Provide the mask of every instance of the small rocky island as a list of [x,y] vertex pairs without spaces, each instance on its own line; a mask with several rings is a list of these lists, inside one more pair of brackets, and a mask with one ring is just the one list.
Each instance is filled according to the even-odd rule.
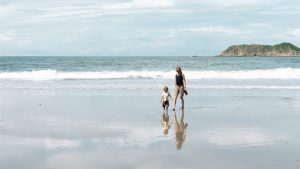
[[249,45],[245,44],[241,45],[235,45],[231,46],[221,53],[220,56],[237,56],[241,57],[246,56],[300,56],[300,48],[290,43],[288,43],[284,42],[284,43],[277,44],[272,46],[273,45],[265,45],[253,44]]

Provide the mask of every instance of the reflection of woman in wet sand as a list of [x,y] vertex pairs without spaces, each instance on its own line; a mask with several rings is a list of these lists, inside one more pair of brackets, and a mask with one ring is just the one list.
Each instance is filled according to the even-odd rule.
[[175,130],[176,138],[176,146],[177,150],[180,150],[184,141],[185,141],[186,135],[186,129],[188,125],[187,123],[184,123],[184,109],[181,109],[182,113],[181,112],[181,117],[180,122],[178,122],[176,114],[176,111],[174,111]]

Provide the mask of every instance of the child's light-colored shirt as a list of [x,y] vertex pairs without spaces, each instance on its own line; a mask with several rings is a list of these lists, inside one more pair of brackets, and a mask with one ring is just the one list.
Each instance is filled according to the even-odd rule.
[[163,92],[162,95],[162,101],[168,101],[168,97],[172,97],[171,96],[169,92]]

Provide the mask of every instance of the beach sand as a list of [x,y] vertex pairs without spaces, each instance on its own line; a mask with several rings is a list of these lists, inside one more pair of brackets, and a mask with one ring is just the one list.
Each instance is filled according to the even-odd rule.
[[208,89],[190,90],[189,95],[185,97],[184,123],[187,124],[186,135],[180,150],[176,149],[176,139],[174,117],[175,113],[179,121],[182,114],[179,99],[176,111],[174,112],[169,108],[169,118],[171,126],[168,135],[164,134],[161,122],[163,111],[160,101],[161,90],[152,89],[144,90],[125,90],[121,89],[107,90],[86,90],[70,89],[62,90],[56,89],[50,90],[0,89],[0,169],[7,169],[21,168],[26,169],[59,169],[63,168],[82,169],[111,168],[130,169],[134,168],[145,169],[159,168],[168,169],[184,168],[233,169],[265,169],[282,168],[295,169],[300,167],[300,104],[300,90],[262,89]]

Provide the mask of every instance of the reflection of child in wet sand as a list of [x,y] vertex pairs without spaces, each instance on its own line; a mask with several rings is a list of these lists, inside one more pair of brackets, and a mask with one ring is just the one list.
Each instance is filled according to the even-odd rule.
[[188,125],[187,123],[184,123],[184,109],[181,109],[182,111],[180,122],[178,122],[176,114],[176,111],[174,111],[174,117],[175,125],[176,141],[176,146],[177,150],[180,150],[184,141],[185,141],[186,135],[186,129]]
[[162,116],[162,121],[161,121],[163,129],[163,132],[166,136],[168,134],[168,130],[169,130],[171,126],[169,122],[169,117],[167,112],[165,110]]
[[168,90],[168,87],[166,86],[164,86],[162,96],[161,98],[162,106],[164,110],[164,112],[162,118],[163,133],[166,135],[168,134],[168,130],[170,129],[169,118],[168,112],[169,102],[169,98],[171,98],[172,100],[172,98]]

